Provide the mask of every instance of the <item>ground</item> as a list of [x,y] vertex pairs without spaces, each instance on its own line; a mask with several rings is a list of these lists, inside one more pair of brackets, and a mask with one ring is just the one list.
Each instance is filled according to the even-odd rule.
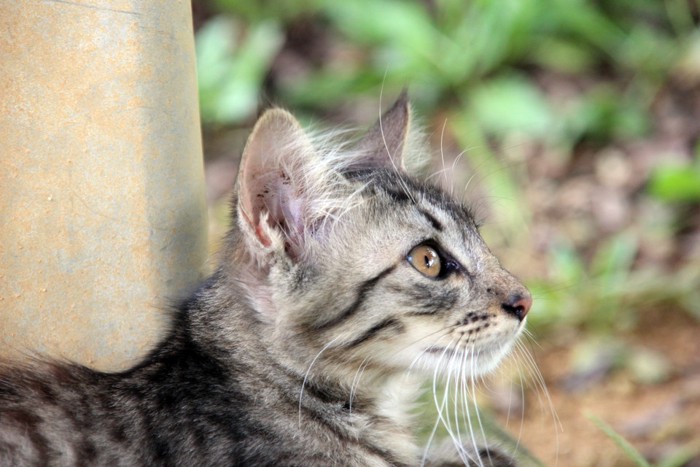
[[[657,310],[648,314],[633,332],[620,336],[620,340],[633,348],[651,349],[664,357],[669,363],[669,372],[662,382],[651,384],[640,383],[629,371],[610,368],[601,373],[576,377],[571,367],[574,335],[555,338],[548,342],[540,342],[541,347],[532,346],[532,350],[545,381],[557,419],[553,419],[552,413],[541,391],[533,389],[526,391],[524,417],[520,428],[520,419],[512,414],[507,427],[515,439],[520,438],[523,445],[546,465],[575,466],[625,466],[634,464],[625,454],[589,417],[598,417],[610,425],[649,460],[655,463],[675,455],[680,457],[687,455],[688,462],[673,465],[700,466],[700,338],[700,325],[685,313],[674,310]],[[501,422],[505,424],[505,416],[501,415]]]

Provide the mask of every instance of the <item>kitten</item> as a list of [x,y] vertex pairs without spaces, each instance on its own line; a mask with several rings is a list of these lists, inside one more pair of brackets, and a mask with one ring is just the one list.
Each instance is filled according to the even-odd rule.
[[[469,378],[491,371],[511,347],[524,324],[531,302],[530,294],[489,252],[468,209],[439,189],[410,177],[404,170],[404,154],[409,152],[410,108],[405,92],[372,129],[353,147],[312,139],[289,113],[279,109],[268,110],[257,123],[244,150],[234,202],[234,223],[226,239],[217,271],[175,312],[169,335],[141,364],[121,373],[101,373],[78,365],[44,362],[28,368],[4,367],[0,373],[0,465],[195,465],[396,466],[421,464],[423,450],[414,442],[411,405],[420,389],[418,374],[439,372]],[[428,464],[510,465],[512,460],[497,453],[458,446],[451,461],[441,456]]]

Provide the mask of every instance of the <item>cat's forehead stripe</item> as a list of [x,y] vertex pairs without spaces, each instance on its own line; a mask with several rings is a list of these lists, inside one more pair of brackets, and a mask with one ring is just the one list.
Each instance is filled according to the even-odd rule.
[[441,222],[437,220],[434,216],[425,210],[419,207],[418,210],[423,216],[425,216],[428,221],[433,227],[436,230],[440,232],[444,230],[444,227]]
[[469,207],[453,199],[445,192],[439,188],[393,171],[379,170],[364,170],[346,174],[353,180],[362,183],[365,191],[370,197],[380,193],[389,198],[391,202],[400,205],[408,204],[419,208],[425,216],[427,212],[429,223],[434,224],[435,216],[429,217],[429,210],[421,207],[420,204],[430,206],[431,210],[436,208],[444,211],[457,222],[467,224],[471,226],[475,224],[473,215]]

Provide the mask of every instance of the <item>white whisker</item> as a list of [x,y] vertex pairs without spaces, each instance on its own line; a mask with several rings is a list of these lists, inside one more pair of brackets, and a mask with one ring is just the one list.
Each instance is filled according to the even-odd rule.
[[[486,438],[486,432],[484,429],[484,425],[481,420],[481,416],[479,413],[479,403],[477,399],[476,386],[476,363],[478,360],[478,352],[476,357],[472,359],[472,365],[474,365],[470,380],[472,393],[472,401],[474,405],[474,413],[476,417],[476,420],[479,425],[479,429],[484,444],[487,445]],[[487,453],[489,460],[489,464],[494,464],[491,460],[491,454],[487,449]],[[479,457],[479,466],[484,465]]]
[[442,420],[442,411],[443,409],[437,398],[437,379],[444,356],[454,341],[454,338],[444,349],[442,353],[439,357],[433,373],[432,384],[432,392],[433,398],[437,412],[436,420],[425,447],[423,457],[421,462],[421,466],[424,465],[428,455],[429,450],[439,425]]
[[369,362],[371,356],[367,356],[361,363],[353,378],[351,385],[349,399],[348,403],[349,405],[349,413],[352,413],[352,406],[355,395],[355,391],[359,385],[360,380],[366,366]]
[[[440,153],[442,170],[444,181],[446,187],[448,184],[447,173],[445,165],[445,161],[444,148],[443,146],[444,142],[444,136],[447,123],[447,120],[444,119],[441,131],[440,140]],[[451,192],[451,196],[453,193],[453,186],[450,187]]]
[[[478,406],[478,402],[476,396],[475,378],[476,370],[476,364],[479,354],[478,350],[474,348],[473,356],[470,360],[470,371],[469,378],[471,397],[471,404],[474,408],[475,417],[478,424],[485,443],[486,442],[486,438],[480,416]],[[476,437],[471,419],[469,420],[470,429],[470,433],[474,450],[479,467],[483,467],[482,457],[478,455],[478,446],[476,442]]]
[[[559,433],[563,431],[563,427],[555,408],[545,381],[543,376],[532,355],[522,342],[517,342],[515,347],[519,350],[519,355],[523,358],[525,366],[535,383],[537,399],[543,407],[548,407],[551,415],[554,430],[555,440],[555,465],[558,464],[560,442]],[[536,343],[530,333],[526,331],[525,335],[531,342]],[[544,396],[546,403],[543,402],[540,393]]]
[[336,336],[336,337],[326,344],[316,355],[311,362],[305,374],[300,391],[299,400],[298,416],[299,426],[301,427],[302,400],[305,386],[309,375],[312,368],[315,363],[324,351],[328,349],[334,342],[340,338],[340,336]]
[[[520,395],[522,403],[521,408],[521,413],[517,441],[513,452],[517,452],[522,438],[524,427],[526,398],[525,397],[525,383],[523,374],[523,370],[521,366],[517,366],[518,374],[520,385]],[[521,351],[519,344],[520,343],[516,343],[516,351],[519,355]],[[508,418],[510,417],[510,405],[509,403]],[[507,426],[508,419],[506,423]],[[511,383],[512,386],[512,380]]]

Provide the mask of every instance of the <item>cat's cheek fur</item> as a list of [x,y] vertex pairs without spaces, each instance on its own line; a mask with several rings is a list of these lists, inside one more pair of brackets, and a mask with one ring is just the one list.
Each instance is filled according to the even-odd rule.
[[482,341],[468,346],[458,348],[457,343],[459,338],[453,335],[444,336],[444,327],[425,325],[416,325],[394,340],[379,340],[363,349],[363,354],[372,355],[374,360],[379,360],[388,368],[405,369],[431,377],[436,374],[442,376],[458,371],[467,377],[483,375],[492,372],[509,353],[520,331],[521,326],[505,321],[501,330],[495,325],[493,333]]

